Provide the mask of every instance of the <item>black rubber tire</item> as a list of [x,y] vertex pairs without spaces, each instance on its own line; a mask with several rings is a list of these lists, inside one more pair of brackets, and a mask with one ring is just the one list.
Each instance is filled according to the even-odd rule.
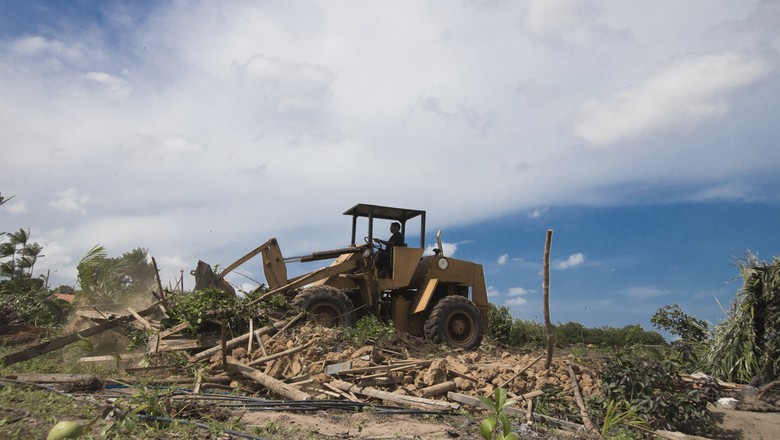
[[328,286],[312,286],[301,290],[292,301],[292,305],[297,307],[307,312],[318,322],[323,325],[331,327],[350,327],[355,325],[356,321],[356,315],[353,303],[345,293],[336,288]]
[[445,343],[451,348],[459,348],[467,350],[478,347],[483,339],[484,329],[481,315],[476,305],[467,298],[453,295],[445,297],[438,302],[432,311],[424,326],[425,337],[435,343]]

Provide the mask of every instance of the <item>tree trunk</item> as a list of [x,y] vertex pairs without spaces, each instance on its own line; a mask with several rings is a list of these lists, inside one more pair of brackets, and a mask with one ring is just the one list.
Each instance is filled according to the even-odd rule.
[[553,328],[550,317],[549,302],[549,289],[550,285],[549,264],[550,252],[553,230],[548,229],[546,235],[543,264],[543,271],[544,277],[543,281],[544,303],[544,313],[545,327],[547,335],[547,356],[545,365],[545,369],[549,370],[552,360],[554,341]]

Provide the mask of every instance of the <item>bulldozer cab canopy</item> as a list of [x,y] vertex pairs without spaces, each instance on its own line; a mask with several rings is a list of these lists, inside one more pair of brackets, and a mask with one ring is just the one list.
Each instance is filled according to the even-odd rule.
[[406,222],[419,216],[421,225],[420,236],[420,248],[425,248],[425,219],[426,215],[426,211],[366,204],[358,204],[344,212],[344,215],[348,215],[352,216],[352,235],[351,242],[354,246],[356,242],[357,220],[360,216],[368,218],[368,239],[373,241],[373,219],[381,219],[395,221],[401,223],[401,233],[405,243],[406,239]]

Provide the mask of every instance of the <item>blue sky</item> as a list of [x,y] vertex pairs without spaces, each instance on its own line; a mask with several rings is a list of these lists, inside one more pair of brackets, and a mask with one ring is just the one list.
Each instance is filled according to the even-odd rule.
[[[96,243],[115,255],[139,246],[149,249],[169,280],[201,259],[226,265],[274,235],[286,256],[343,246],[349,237],[349,220],[340,213],[359,202],[428,210],[429,238],[441,227],[451,255],[484,263],[493,303],[511,306],[516,317],[541,317],[539,274],[545,231],[553,228],[553,320],[576,320],[590,326],[644,324],[660,305],[676,303],[701,318],[717,321],[721,316],[715,297],[726,305],[738,287],[734,258],[750,249],[766,260],[777,254],[780,78],[780,0],[655,2],[534,0],[224,2],[34,1],[0,2],[0,193],[16,198],[0,207],[0,231],[28,227],[47,255],[35,267],[52,272],[53,283],[74,283],[76,262]],[[250,265],[243,270],[256,278],[260,268]]]

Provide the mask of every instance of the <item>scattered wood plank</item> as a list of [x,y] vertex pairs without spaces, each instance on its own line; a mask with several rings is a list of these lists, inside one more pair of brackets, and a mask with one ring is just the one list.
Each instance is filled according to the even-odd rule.
[[[549,416],[533,413],[534,419],[543,421],[549,425],[571,432],[577,432],[584,429],[583,425],[554,418]],[[475,397],[453,392],[447,394],[448,399],[457,402],[478,408],[488,410],[492,409],[490,406]],[[522,410],[512,407],[505,407],[504,411],[507,415],[519,417],[526,419],[526,412]]]
[[160,331],[159,334],[160,339],[163,339],[173,335],[189,327],[190,324],[186,321],[185,321],[177,325],[168,329]]
[[131,354],[117,354],[111,355],[93,356],[83,357],[79,359],[79,362],[86,363],[98,362],[119,361],[132,360],[140,358],[144,356],[144,354],[138,353],[133,353]]
[[339,380],[335,380],[329,383],[334,387],[346,392],[350,392],[407,406],[427,410],[456,410],[460,408],[460,405],[454,403],[398,394],[384,391],[369,387],[362,387],[346,382]]
[[579,386],[574,372],[570,364],[567,368],[571,379],[573,393],[580,412],[586,431],[599,438],[601,438],[600,432],[594,426],[588,414],[580,393]]
[[[33,358],[58,349],[85,338],[98,334],[122,324],[131,322],[137,319],[132,315],[117,318],[87,329],[50,340],[11,354],[5,356],[2,361],[3,365],[7,366]],[[147,316],[153,313],[157,308],[157,302],[149,307],[137,313],[141,316]]]
[[392,364],[386,364],[374,366],[342,370],[337,373],[339,375],[353,375],[381,371],[389,371],[393,370],[398,371],[405,369],[424,367],[429,366],[432,362],[431,360],[420,360],[416,361],[405,361]]
[[[303,317],[304,313],[303,312],[290,319],[278,321],[270,325],[261,328],[257,330],[255,330],[254,335],[259,336],[279,330],[289,323],[296,321]],[[207,359],[221,351],[221,346],[216,346],[198,353],[194,356],[193,361],[199,361]],[[232,339],[226,342],[226,348],[231,348],[245,343],[250,336],[250,332]]]
[[130,307],[127,307],[127,311],[133,316],[134,316],[137,321],[142,324],[145,329],[149,330],[153,330],[153,328],[149,321],[148,321],[138,314],[135,310]]
[[345,392],[328,383],[321,384],[325,387],[350,401],[358,403],[362,403],[354,394],[348,393]]
[[170,339],[160,340],[157,350],[159,352],[175,351],[184,350],[193,350],[202,347],[200,341],[194,338],[178,338],[176,339]]
[[258,365],[292,354],[302,351],[314,344],[315,341],[311,341],[301,346],[292,348],[275,354],[256,359],[246,364],[246,365],[250,366],[254,366]]
[[228,364],[230,368],[236,371],[242,375],[262,385],[272,391],[276,394],[288,399],[295,400],[307,400],[311,399],[311,395],[299,390],[292,386],[267,375],[251,367],[242,364],[232,363]]

